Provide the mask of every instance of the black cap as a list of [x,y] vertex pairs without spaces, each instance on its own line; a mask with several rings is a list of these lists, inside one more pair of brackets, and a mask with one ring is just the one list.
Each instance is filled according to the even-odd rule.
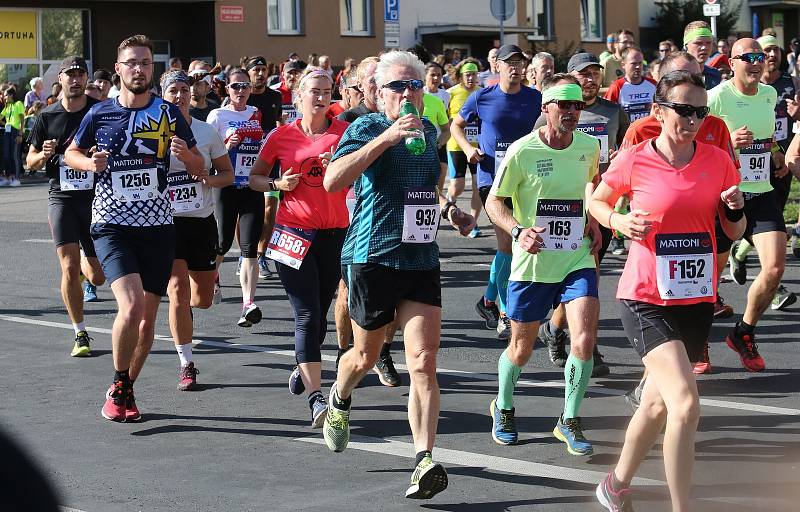
[[84,58],[79,56],[71,56],[64,59],[61,63],[60,70],[59,72],[62,73],[74,69],[80,69],[88,73],[88,67],[86,62]]
[[111,73],[108,71],[103,69],[99,69],[94,72],[93,76],[93,80],[105,80],[111,82],[112,78]]
[[262,56],[253,56],[247,60],[245,65],[245,69],[249,71],[251,69],[257,66],[266,66],[267,64],[266,59]]
[[306,69],[307,65],[304,61],[300,60],[296,61],[290,61],[286,62],[284,66],[284,70],[295,70],[302,71]]
[[522,50],[518,46],[511,44],[500,46],[496,56],[497,60],[504,61],[518,54],[522,59],[527,60]]
[[590,66],[595,65],[604,68],[599,62],[596,56],[587,52],[581,52],[573,55],[568,62],[567,69],[568,72],[577,71],[581,71]]

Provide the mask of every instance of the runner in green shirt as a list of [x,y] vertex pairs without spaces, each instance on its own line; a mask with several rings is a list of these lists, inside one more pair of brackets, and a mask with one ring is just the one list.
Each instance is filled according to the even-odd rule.
[[[573,455],[587,455],[593,452],[592,444],[584,438],[578,411],[592,372],[599,309],[595,256],[602,241],[597,222],[586,214],[585,195],[586,185],[597,181],[601,148],[595,138],[576,130],[581,111],[585,106],[580,85],[574,77],[560,72],[545,80],[543,86],[542,110],[547,119],[547,125],[512,143],[497,173],[486,203],[487,211],[498,227],[511,234],[513,238],[511,273],[508,286],[507,314],[511,321],[511,341],[498,362],[499,393],[489,406],[493,421],[492,438],[499,444],[516,444],[518,437],[514,419],[513,390],[522,368],[529,360],[540,323],[555,305],[565,303],[572,342],[571,352],[565,366],[565,407],[553,432],[556,437],[567,444],[567,450]],[[504,199],[512,197],[513,213],[505,206]]]
[[[741,179],[740,189],[744,192],[747,226],[743,237],[754,245],[757,251],[762,270],[755,279],[748,293],[746,309],[742,318],[725,338],[728,346],[739,354],[743,366],[750,372],[764,371],[764,361],[758,352],[754,331],[757,322],[770,305],[779,285],[785,268],[786,228],[770,179],[771,171],[779,178],[788,172],[780,147],[774,142],[776,91],[773,87],[759,83],[765,67],[765,54],[757,41],[750,38],[739,39],[733,46],[730,54],[735,77],[709,91],[708,103],[712,114],[723,119],[731,133],[731,138],[739,159]],[[746,272],[742,272],[743,264],[731,257],[731,277],[740,285],[746,284]]]

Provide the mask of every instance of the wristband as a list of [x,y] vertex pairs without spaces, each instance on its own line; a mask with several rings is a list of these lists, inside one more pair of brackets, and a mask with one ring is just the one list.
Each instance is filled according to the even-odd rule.
[[737,222],[744,217],[744,209],[733,210],[729,208],[728,204],[724,204],[724,210],[726,219],[732,222]]
[[608,228],[612,230],[615,229],[612,227],[611,220],[613,215],[617,212],[612,209],[612,210],[609,215],[607,220]]
[[781,147],[776,143],[774,141],[771,148],[771,153],[774,154],[775,154],[782,151]]
[[275,183],[275,181],[276,180],[273,179],[269,180],[268,185],[269,189],[273,192],[278,191],[278,189]]

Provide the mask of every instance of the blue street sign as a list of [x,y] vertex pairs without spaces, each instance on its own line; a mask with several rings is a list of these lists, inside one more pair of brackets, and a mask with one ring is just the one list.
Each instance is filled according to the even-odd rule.
[[384,21],[387,22],[399,22],[399,0],[384,0],[384,14],[385,12]]

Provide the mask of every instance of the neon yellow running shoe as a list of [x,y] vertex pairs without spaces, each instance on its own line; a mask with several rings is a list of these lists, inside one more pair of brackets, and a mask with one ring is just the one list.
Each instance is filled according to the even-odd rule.
[[411,484],[406,493],[406,498],[417,499],[429,499],[438,493],[446,489],[448,485],[448,476],[446,471],[442,465],[438,463],[434,463],[430,455],[426,455],[415,468],[411,478]]
[[81,331],[77,333],[75,340],[73,348],[71,352],[71,357],[90,357],[91,355],[90,343],[91,339],[86,331]]
[[342,452],[346,448],[349,441],[349,423],[350,409],[344,410],[339,409],[334,406],[335,401],[334,396],[336,388],[336,383],[334,382],[331,388],[328,404],[328,410],[323,427],[323,435],[329,449],[335,452]]

